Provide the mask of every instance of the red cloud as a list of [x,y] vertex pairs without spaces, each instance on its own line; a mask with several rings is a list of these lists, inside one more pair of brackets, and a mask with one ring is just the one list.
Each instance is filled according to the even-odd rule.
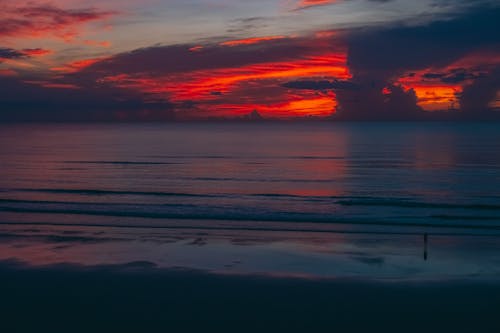
[[11,69],[0,69],[0,77],[14,77],[18,75],[18,73]]
[[24,6],[19,6],[13,5],[4,7],[0,13],[0,37],[31,37],[54,36],[68,41],[71,40],[79,34],[78,27],[83,24],[108,18],[117,13],[110,11],[100,11],[94,8],[86,9],[63,9],[50,4],[38,5],[30,3]]
[[39,48],[32,48],[30,49],[23,49],[21,52],[25,55],[29,57],[35,57],[44,56],[53,53],[53,51],[45,49]]

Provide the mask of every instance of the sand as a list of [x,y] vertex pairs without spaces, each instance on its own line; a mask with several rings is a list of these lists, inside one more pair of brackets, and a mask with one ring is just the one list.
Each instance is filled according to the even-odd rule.
[[0,332],[240,332],[244,331],[261,332],[500,332],[500,285],[498,281],[477,280],[425,281],[380,281],[361,279],[318,279],[274,277],[253,275],[223,275],[183,269],[158,269],[145,262],[102,266],[57,265],[38,267],[29,266],[13,261],[3,261],[0,265]]

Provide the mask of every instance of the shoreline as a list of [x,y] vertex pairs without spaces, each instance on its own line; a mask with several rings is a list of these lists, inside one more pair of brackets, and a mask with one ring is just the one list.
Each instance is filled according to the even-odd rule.
[[124,228],[85,226],[48,226],[22,225],[0,225],[0,261],[13,260],[34,267],[68,264],[92,267],[107,265],[120,265],[132,262],[146,262],[159,269],[182,268],[223,274],[238,275],[300,276],[314,278],[345,278],[406,281],[447,280],[471,278],[500,280],[500,263],[497,255],[500,250],[500,238],[496,235],[440,235],[429,232],[414,234],[331,232],[314,232],[286,231],[281,232],[232,230],[182,229]]

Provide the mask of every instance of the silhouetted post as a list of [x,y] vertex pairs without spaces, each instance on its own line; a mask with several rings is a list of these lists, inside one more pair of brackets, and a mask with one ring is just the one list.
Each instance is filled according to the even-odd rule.
[[424,260],[427,260],[428,254],[428,234],[426,233],[424,233]]

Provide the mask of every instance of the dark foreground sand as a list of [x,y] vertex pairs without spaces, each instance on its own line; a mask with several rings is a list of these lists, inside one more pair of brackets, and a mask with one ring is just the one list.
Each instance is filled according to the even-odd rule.
[[28,267],[14,262],[2,262],[0,266],[0,332],[256,332],[296,331],[309,332],[500,332],[500,283],[472,280],[467,281],[413,282],[385,282],[354,280],[318,280],[254,276],[222,276],[196,271],[155,269],[146,263],[133,263],[128,265],[88,267],[62,265],[39,268]]

